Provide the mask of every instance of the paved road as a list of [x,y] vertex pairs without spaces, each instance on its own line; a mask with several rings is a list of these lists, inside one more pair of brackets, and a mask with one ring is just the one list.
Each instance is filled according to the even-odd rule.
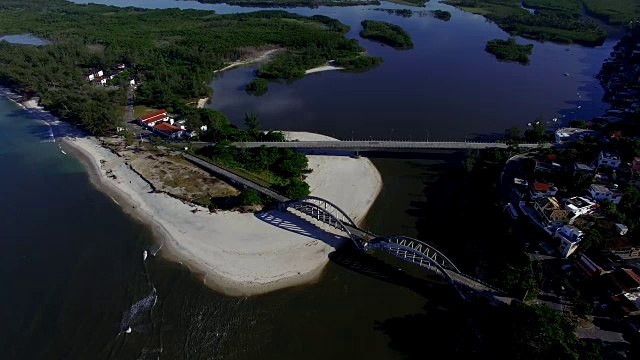
[[[487,142],[488,143],[472,142],[437,142],[433,141],[427,142],[395,141],[289,141],[287,142],[238,142],[234,143],[235,146],[245,148],[253,148],[262,146],[299,149],[330,149],[354,151],[373,151],[419,149],[448,149],[453,150],[476,149],[507,149],[509,146],[503,143]],[[552,144],[520,144],[520,149],[532,149],[552,146]]]

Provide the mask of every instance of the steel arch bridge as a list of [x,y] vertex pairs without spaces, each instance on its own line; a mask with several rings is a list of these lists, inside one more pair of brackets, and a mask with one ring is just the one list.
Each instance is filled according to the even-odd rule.
[[279,206],[280,210],[294,209],[305,215],[313,218],[346,233],[359,250],[379,249],[405,261],[410,262],[431,271],[440,276],[453,285],[463,299],[468,299],[470,293],[479,293],[489,297],[496,302],[509,304],[512,299],[504,292],[469,276],[460,271],[454,263],[441,252],[426,243],[416,239],[404,236],[396,236],[380,237],[362,229],[342,210],[337,205],[318,197],[310,196],[304,198],[282,202]]
[[434,272],[449,281],[454,282],[448,271],[461,273],[454,263],[442,253],[433,247],[419,240],[404,236],[379,237],[359,228],[351,218],[346,213],[333,203],[318,197],[307,197],[282,203],[282,210],[291,208],[342,231],[346,233],[360,250],[379,249],[401,259],[418,265]]

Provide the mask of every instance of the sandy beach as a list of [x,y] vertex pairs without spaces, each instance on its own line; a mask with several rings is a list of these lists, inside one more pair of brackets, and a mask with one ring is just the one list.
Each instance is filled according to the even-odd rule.
[[[347,240],[336,230],[289,212],[272,211],[257,213],[220,212],[212,214],[206,209],[176,199],[165,194],[153,192],[149,184],[128,167],[127,161],[99,144],[99,140],[68,124],[51,117],[50,124],[63,150],[79,157],[88,168],[93,184],[106,193],[128,213],[142,222],[151,226],[161,247],[160,255],[181,263],[192,271],[201,275],[204,282],[213,288],[231,295],[252,295],[311,282],[320,276],[330,253]],[[382,186],[379,173],[369,160],[332,156],[309,156],[309,166],[314,170],[307,178],[314,195],[325,198],[337,204],[357,221],[361,220],[375,199]],[[290,138],[304,139],[317,137],[328,138],[321,135],[304,133],[287,133]],[[34,101],[25,101],[26,111],[42,111]]]
[[344,68],[332,64],[332,60],[326,64],[306,71],[305,74],[309,74],[314,73],[326,71],[339,70],[343,70]]
[[279,52],[284,50],[279,48],[277,49],[273,49],[265,51],[256,56],[245,60],[233,62],[221,69],[214,71],[216,73],[224,71],[232,68],[237,66],[249,64],[259,62],[265,61]]
[[197,108],[204,108],[204,107],[209,99],[210,98],[202,98],[198,100],[197,104]]

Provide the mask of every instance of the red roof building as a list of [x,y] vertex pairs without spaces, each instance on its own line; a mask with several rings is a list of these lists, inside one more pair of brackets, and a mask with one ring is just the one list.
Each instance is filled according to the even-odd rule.
[[535,191],[546,192],[550,191],[549,190],[549,185],[547,184],[541,183],[537,183],[537,182],[533,184],[533,186]]
[[171,138],[179,136],[183,134],[183,130],[180,128],[176,126],[170,124],[166,122],[161,122],[153,126],[153,130],[158,132],[166,136],[173,137]]
[[143,116],[142,116],[138,119],[141,124],[149,126],[153,126],[158,122],[167,121],[168,119],[168,115],[166,111],[167,110],[161,109],[163,110],[158,110],[147,114]]

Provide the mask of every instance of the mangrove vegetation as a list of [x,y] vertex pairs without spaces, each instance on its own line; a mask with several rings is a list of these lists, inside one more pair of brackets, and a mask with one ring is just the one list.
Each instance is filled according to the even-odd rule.
[[[533,13],[521,7],[522,0],[447,0],[442,2],[454,6],[463,10],[481,15],[493,21],[502,29],[514,36],[520,36],[540,41],[552,41],[562,43],[577,43],[592,46],[602,45],[606,37],[606,32],[594,21],[584,17],[577,6],[569,5],[573,0],[560,0],[556,1],[544,0],[531,0],[525,2],[525,6],[531,6],[537,10]],[[606,0],[591,0],[605,2]]]
[[267,92],[268,88],[268,84],[267,80],[260,78],[256,78],[246,85],[245,90],[249,92],[254,92],[262,94]]
[[365,20],[360,24],[364,27],[360,34],[361,37],[377,41],[395,48],[409,49],[413,48],[413,42],[410,36],[402,27],[382,21]]
[[288,49],[262,68],[258,75],[270,78],[290,78],[302,76],[305,70],[324,64],[329,60],[335,60],[344,67],[362,67],[380,62],[379,58],[367,59],[357,41],[344,37],[349,27],[327,16],[306,17],[282,11],[263,11],[241,14],[218,15],[211,11],[170,9],[150,10],[89,4],[83,5],[61,0],[35,0],[31,1],[5,0],[0,7],[0,28],[3,34],[33,34],[51,42],[41,46],[28,46],[0,42],[0,83],[26,96],[40,96],[42,104],[55,115],[67,121],[78,124],[94,134],[103,134],[114,130],[122,121],[126,99],[126,86],[106,88],[89,83],[84,74],[90,69],[111,70],[116,64],[124,63],[132,75],[140,81],[135,94],[135,103],[153,108],[172,108],[177,115],[186,113],[195,99],[212,96],[212,91],[208,84],[214,72],[231,62],[255,56],[266,50],[280,48]]
[[433,10],[431,12],[435,18],[445,21],[449,21],[450,20],[452,15],[451,14],[450,12],[442,10]]
[[495,55],[497,59],[505,61],[517,62],[523,64],[528,64],[530,60],[528,55],[531,55],[533,48],[532,44],[521,45],[516,42],[515,38],[511,37],[507,40],[497,39],[491,40],[487,42],[485,49],[488,53]]

